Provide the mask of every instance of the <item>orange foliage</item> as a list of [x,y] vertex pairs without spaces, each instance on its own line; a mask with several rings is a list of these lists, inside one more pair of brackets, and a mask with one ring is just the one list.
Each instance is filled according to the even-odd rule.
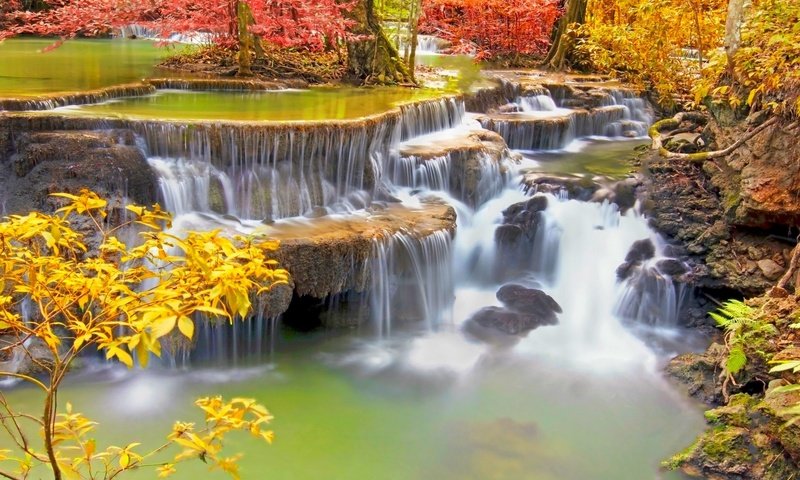
[[423,17],[420,24],[420,32],[438,36],[452,42],[451,52],[456,53],[467,53],[476,55],[476,59],[517,58],[521,55],[529,56],[545,54],[549,46],[551,30],[561,12],[558,0],[425,0],[423,4]]

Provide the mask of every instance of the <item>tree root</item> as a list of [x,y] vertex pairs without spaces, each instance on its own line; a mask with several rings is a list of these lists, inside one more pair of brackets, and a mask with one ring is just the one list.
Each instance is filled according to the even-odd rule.
[[[780,298],[788,296],[789,294],[787,287],[789,283],[792,279],[800,266],[800,243],[798,243],[793,250],[789,266],[784,274],[775,286],[770,290],[769,295],[774,298]],[[798,289],[797,281],[795,281],[795,290]]]
[[689,121],[699,124],[703,124],[707,121],[703,115],[695,112],[681,112],[671,118],[661,120],[653,124],[648,131],[648,134],[652,140],[651,149],[657,150],[662,157],[670,159],[689,161],[693,163],[702,163],[708,160],[727,156],[753,137],[762,131],[778,122],[779,117],[774,116],[747,133],[734,143],[725,149],[705,152],[693,153],[689,154],[672,152],[666,149],[663,144],[662,130],[670,129],[674,130],[679,128],[682,122]]

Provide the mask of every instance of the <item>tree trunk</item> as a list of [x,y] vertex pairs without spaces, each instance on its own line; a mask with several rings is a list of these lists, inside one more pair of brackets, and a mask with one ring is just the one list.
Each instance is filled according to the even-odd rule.
[[410,52],[407,64],[410,71],[412,81],[416,83],[415,73],[416,61],[416,53],[418,45],[418,35],[419,19],[421,11],[421,0],[413,0],[411,7],[410,24],[409,26],[410,30]]
[[570,24],[583,24],[585,21],[588,0],[566,0],[566,5],[565,12],[555,25],[554,32],[552,36],[553,42],[547,56],[543,62],[543,66],[551,69],[560,70],[564,69],[568,58],[574,45],[571,39],[567,34],[567,29]]
[[732,78],[734,77],[735,55],[739,48],[741,41],[741,31],[744,21],[746,8],[750,5],[750,0],[729,0],[726,22],[726,28],[724,40],[724,46],[727,58],[729,72]]
[[350,76],[364,83],[392,84],[397,83],[414,83],[411,74],[394,45],[385,34],[375,12],[374,0],[358,0],[349,14],[350,18],[356,23],[352,33],[360,38],[348,42],[348,72]]
[[237,77],[245,77],[253,75],[251,57],[251,51],[253,47],[252,36],[249,31],[248,13],[250,13],[249,8],[246,3],[236,0],[237,33],[239,46],[238,59],[238,68]]

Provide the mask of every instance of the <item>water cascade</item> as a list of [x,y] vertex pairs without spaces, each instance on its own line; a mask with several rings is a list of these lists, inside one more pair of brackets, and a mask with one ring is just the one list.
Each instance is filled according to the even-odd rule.
[[554,89],[554,93],[546,89],[536,89],[515,97],[516,108],[478,117],[483,127],[500,133],[511,148],[525,150],[560,150],[577,138],[593,136],[616,137],[642,137],[646,135],[646,129],[653,119],[647,102],[630,91],[618,89],[593,90],[578,97],[565,94],[566,89]]
[[385,337],[391,334],[393,322],[422,321],[428,330],[433,331],[443,324],[450,321],[450,312],[453,299],[453,292],[451,235],[447,232],[440,231],[421,238],[404,232],[399,232],[386,238],[373,239],[373,254],[371,272],[370,304],[373,316],[373,323],[377,326],[380,336]]

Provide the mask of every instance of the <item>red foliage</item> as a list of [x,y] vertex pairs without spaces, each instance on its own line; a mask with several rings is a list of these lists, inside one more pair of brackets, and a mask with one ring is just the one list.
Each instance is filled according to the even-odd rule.
[[[235,0],[46,0],[52,6],[49,10],[38,12],[17,11],[6,15],[7,27],[0,32],[0,39],[24,33],[65,37],[105,35],[116,29],[133,23],[159,31],[165,39],[174,33],[202,32],[212,34],[216,42],[222,44],[233,44],[236,40]],[[342,13],[350,4],[334,0],[243,0],[249,5],[256,22],[250,30],[270,43],[284,47],[294,47],[318,50],[345,36],[349,24]]]
[[420,32],[438,36],[452,42],[452,53],[466,53],[475,54],[477,59],[488,59],[521,55],[540,55],[546,52],[550,42],[550,35],[554,24],[562,12],[559,7],[559,0],[423,0],[423,17],[420,24]]

